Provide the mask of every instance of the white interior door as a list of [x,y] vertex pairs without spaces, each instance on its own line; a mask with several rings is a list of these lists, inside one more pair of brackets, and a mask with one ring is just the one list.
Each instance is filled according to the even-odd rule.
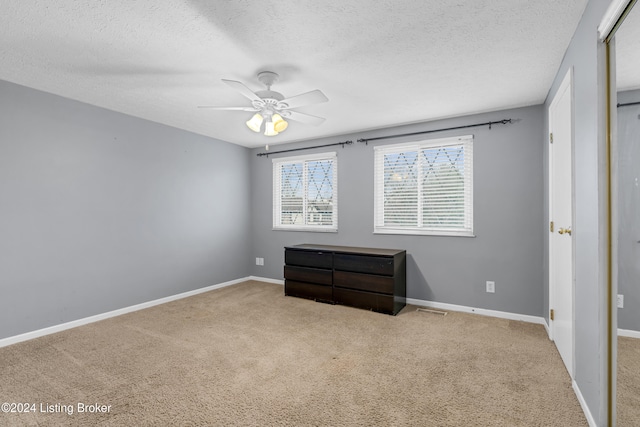
[[570,70],[565,77],[549,108],[550,143],[549,148],[550,199],[549,204],[550,209],[549,260],[549,292],[550,324],[551,336],[571,377],[573,378],[574,340],[574,301],[573,232],[572,228],[573,218],[573,204],[572,200],[573,178],[572,146],[573,136],[573,103],[572,76]]

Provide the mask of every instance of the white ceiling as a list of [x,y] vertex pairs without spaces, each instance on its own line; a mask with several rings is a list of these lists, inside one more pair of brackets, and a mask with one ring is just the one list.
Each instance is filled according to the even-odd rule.
[[[237,0],[233,1],[181,0],[3,0],[0,26],[0,79],[249,147],[311,139],[403,124],[543,103],[588,0],[313,0]],[[292,122],[286,131],[272,138],[251,132],[244,124],[251,114],[245,112],[198,109],[199,105],[250,106],[249,100],[221,82],[221,78],[241,81],[254,91],[264,89],[255,76],[262,70],[276,71],[282,78],[272,88],[288,97],[318,88],[330,98],[328,103],[302,107],[299,111],[328,119],[318,127]]]

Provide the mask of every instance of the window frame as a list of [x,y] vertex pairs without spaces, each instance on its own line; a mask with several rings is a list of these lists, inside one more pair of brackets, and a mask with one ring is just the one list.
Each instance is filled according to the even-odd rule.
[[[416,141],[406,143],[392,144],[374,147],[374,234],[428,235],[433,236],[474,237],[473,192],[473,147],[474,135],[464,135],[460,136]],[[420,183],[422,179],[422,174],[420,165],[421,151],[428,149],[441,148],[462,145],[464,156],[464,169],[463,173],[464,191],[464,217],[463,226],[459,227],[439,228],[420,225],[421,219],[420,215],[422,211],[420,205],[424,203],[421,197]],[[384,166],[385,154],[401,153],[402,152],[416,152],[418,159],[415,167],[418,173],[416,190],[418,194],[415,206],[419,225],[414,226],[402,225],[384,225],[385,218],[384,201],[384,177],[385,173]]]
[[[284,231],[330,232],[338,232],[338,164],[336,152],[326,152],[305,155],[276,158],[272,159],[273,185],[273,230]],[[331,181],[332,187],[332,210],[331,214],[332,222],[330,225],[311,225],[306,223],[308,220],[307,215],[308,193],[307,191],[309,183],[308,178],[308,162],[327,160],[332,161],[332,177]],[[303,167],[303,193],[302,202],[303,210],[301,214],[305,224],[282,224],[282,184],[281,173],[283,165],[291,164],[302,163]]]

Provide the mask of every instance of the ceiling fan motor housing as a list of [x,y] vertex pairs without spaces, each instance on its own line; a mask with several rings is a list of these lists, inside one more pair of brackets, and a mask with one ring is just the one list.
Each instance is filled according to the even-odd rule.
[[269,90],[261,90],[263,91],[258,91],[254,93],[264,100],[271,99],[275,100],[276,101],[281,101],[285,98],[284,97],[281,93],[275,91]]
[[254,103],[254,107],[261,109],[262,115],[269,117],[280,110],[284,105],[279,105],[279,101],[286,99],[281,93],[271,90],[272,85],[279,80],[279,76],[277,73],[269,71],[264,71],[257,74],[258,80],[266,86],[267,86],[267,90],[258,91],[254,93],[263,101],[262,106],[257,102]]

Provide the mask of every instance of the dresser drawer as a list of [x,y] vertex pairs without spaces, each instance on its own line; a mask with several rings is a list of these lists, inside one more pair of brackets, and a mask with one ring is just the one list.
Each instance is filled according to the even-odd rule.
[[385,295],[360,291],[338,288],[334,288],[333,297],[335,303],[360,308],[368,309],[387,314],[396,314],[399,309],[394,303],[394,295]]
[[367,256],[335,253],[333,262],[335,270],[340,270],[354,272],[383,275],[393,276],[394,272],[394,259],[389,257]]
[[317,285],[285,279],[285,295],[327,302],[333,302],[333,289],[331,286]]
[[366,291],[387,294],[393,294],[395,281],[393,277],[385,276],[379,276],[367,274],[339,271],[335,271],[333,275],[333,281],[334,285],[339,287]]
[[331,286],[332,282],[332,270],[305,267],[291,266],[288,265],[284,267],[284,275],[285,279],[288,279],[301,282],[305,282]]
[[331,269],[333,266],[333,255],[331,252],[313,251],[295,250],[287,249],[285,252],[285,264],[298,266],[322,268]]

